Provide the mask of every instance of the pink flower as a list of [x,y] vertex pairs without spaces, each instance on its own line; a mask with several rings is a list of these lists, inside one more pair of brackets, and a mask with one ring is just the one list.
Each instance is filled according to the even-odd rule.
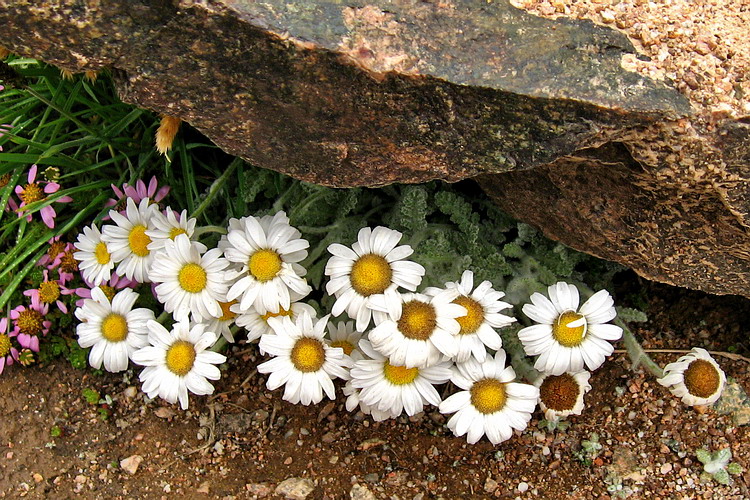
[[37,266],[42,266],[46,265],[51,262],[58,257],[64,252],[65,248],[65,242],[60,240],[63,236],[59,235],[54,237],[48,241],[49,247],[48,251],[40,259],[37,263]]
[[[164,186],[157,191],[158,183],[156,176],[153,176],[147,187],[142,179],[137,180],[135,188],[124,182],[122,191],[114,185],[110,186],[118,199],[110,199],[105,203],[104,207],[112,207],[119,212],[124,214],[126,205],[125,202],[128,197],[133,199],[137,206],[143,198],[150,198],[153,203],[157,203],[166,197],[170,190],[170,186]],[[110,220],[109,214],[102,219],[105,220]]]
[[23,292],[24,295],[31,297],[32,307],[39,308],[43,305],[48,305],[54,302],[63,313],[68,313],[67,306],[63,303],[61,299],[63,295],[71,295],[76,291],[65,287],[65,279],[61,277],[59,280],[49,280],[48,276],[49,270],[44,270],[43,274],[44,280],[37,289],[31,289]]
[[[127,287],[134,288],[138,285],[137,281],[128,279],[120,276],[113,272],[109,281],[100,285],[99,286],[108,298],[112,299],[117,291]],[[91,299],[91,289],[93,288],[93,284],[85,280],[84,281],[88,288],[84,287],[75,289],[75,294],[82,298],[76,301],[76,307],[83,307],[84,299]]]
[[17,336],[14,331],[7,333],[9,323],[7,318],[3,317],[0,321],[0,374],[2,374],[6,365],[11,365],[18,360],[19,354],[18,350],[12,345],[11,338]]
[[[19,197],[21,202],[17,209],[19,217],[23,217],[24,207],[32,203],[43,200],[49,195],[55,193],[60,189],[60,185],[54,182],[50,182],[44,181],[36,182],[37,170],[37,165],[32,165],[27,178],[28,182],[24,187],[16,185],[15,192]],[[54,228],[54,219],[57,215],[55,210],[50,204],[40,209],[41,218],[46,225],[50,228]],[[67,203],[72,201],[72,197],[64,196],[54,200],[58,203]],[[32,214],[28,213],[26,216],[27,221],[32,221]]]
[[28,307],[22,305],[17,307],[11,311],[10,315],[14,322],[15,327],[14,332],[21,347],[29,349],[35,352],[39,352],[39,335],[46,336],[52,323],[44,318],[48,312],[48,305],[44,304],[37,307],[32,306]]
[[74,254],[77,250],[72,243],[65,243],[62,251],[56,254],[57,255],[47,267],[49,270],[53,270],[59,267],[58,272],[60,277],[64,282],[68,282],[74,278],[75,273],[79,272],[78,261],[74,258]]

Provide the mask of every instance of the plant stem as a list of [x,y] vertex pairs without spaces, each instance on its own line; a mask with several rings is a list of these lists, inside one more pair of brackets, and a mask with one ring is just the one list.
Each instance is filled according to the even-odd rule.
[[625,322],[617,318],[613,322],[623,329],[623,341],[627,352],[633,364],[633,369],[636,369],[641,363],[655,378],[662,378],[664,374],[661,366],[652,359],[641,346],[633,334],[629,329]]
[[211,225],[206,226],[202,226],[195,229],[194,233],[194,237],[199,237],[204,234],[208,233],[212,233],[227,234],[227,229],[223,227],[219,226]]
[[209,189],[208,195],[206,197],[195,210],[191,215],[192,217],[197,218],[206,210],[222,190],[223,187],[231,174],[239,164],[241,164],[243,160],[240,158],[235,158],[230,164],[222,175],[213,182]]

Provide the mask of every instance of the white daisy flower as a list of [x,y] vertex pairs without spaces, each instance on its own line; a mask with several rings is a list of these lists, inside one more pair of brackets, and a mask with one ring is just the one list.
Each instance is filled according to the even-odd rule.
[[285,385],[283,399],[291,403],[307,405],[319,403],[323,398],[323,391],[330,400],[335,399],[335,391],[332,378],[348,379],[351,360],[344,354],[342,349],[330,347],[324,340],[324,333],[329,316],[325,316],[314,323],[309,314],[303,312],[294,323],[289,317],[269,317],[268,322],[274,331],[274,335],[262,335],[259,347],[274,358],[257,366],[258,373],[270,373],[267,383],[267,389],[274,390]]
[[616,313],[611,296],[605,289],[594,294],[578,310],[579,296],[577,288],[573,285],[561,282],[548,287],[549,299],[540,293],[534,293],[531,297],[532,304],[523,305],[523,312],[531,319],[539,324],[522,329],[517,333],[527,355],[531,356],[540,355],[533,366],[539,371],[556,375],[561,375],[567,371],[574,372],[582,371],[585,365],[592,371],[599,367],[613,351],[615,347],[608,341],[616,341],[622,337],[622,328],[606,323],[615,318]]
[[197,220],[194,218],[189,218],[185,209],[179,214],[168,206],[165,211],[166,215],[158,210],[154,212],[152,221],[153,229],[149,229],[146,234],[152,240],[148,247],[150,251],[155,252],[164,248],[166,241],[170,240],[174,241],[176,237],[181,234],[185,234],[188,238],[192,240]]
[[577,373],[567,372],[560,375],[547,375],[543,374],[533,383],[540,391],[539,401],[541,409],[544,413],[546,421],[554,422],[570,415],[580,415],[584,407],[584,395],[592,388],[589,383],[590,373],[585,370]]
[[247,330],[247,341],[253,341],[259,339],[263,335],[274,335],[274,330],[268,323],[269,318],[278,317],[288,317],[294,324],[302,313],[306,314],[312,319],[316,319],[317,313],[313,307],[308,304],[301,302],[292,302],[289,308],[280,308],[275,312],[269,312],[262,309],[259,310],[253,307],[243,312],[242,313],[238,303],[233,305],[229,309],[237,315],[235,321],[237,325]]
[[310,293],[311,289],[303,277],[307,270],[297,263],[307,257],[308,241],[300,238],[300,232],[289,225],[284,212],[278,212],[274,217],[269,216],[259,219],[255,217],[245,217],[241,219],[243,229],[234,229],[229,231],[227,238],[229,246],[224,253],[228,261],[242,265],[239,270],[227,270],[226,280],[238,280],[231,285],[227,296],[228,300],[239,299],[241,310],[245,311],[252,307],[277,312],[280,308],[289,309],[291,301],[291,291],[303,297]]
[[498,350],[493,359],[488,357],[482,364],[471,358],[465,363],[457,364],[450,381],[463,390],[445,399],[439,406],[440,412],[445,414],[456,413],[449,420],[447,425],[457,437],[467,434],[467,443],[474,444],[485,434],[492,444],[498,444],[510,438],[514,429],[521,431],[526,428],[536,405],[540,391],[532,385],[514,382],[516,374],[511,366],[505,367],[506,356],[504,350]]
[[328,251],[333,255],[326,264],[325,273],[331,279],[326,285],[327,294],[337,297],[331,312],[335,316],[340,316],[344,311],[355,320],[358,331],[365,331],[373,314],[369,299],[379,294],[385,294],[389,303],[397,302],[398,295],[397,288],[401,287],[414,292],[425,274],[425,269],[415,262],[404,260],[414,252],[409,245],[398,246],[402,233],[379,225],[374,230],[368,227],[362,228],[358,234],[358,240],[349,248],[336,242],[328,247]]
[[138,377],[143,383],[142,390],[151,398],[158,396],[171,403],[175,403],[179,400],[182,410],[188,409],[188,391],[198,395],[212,394],[215,387],[207,380],[218,380],[221,375],[217,365],[226,362],[226,357],[218,353],[208,350],[217,340],[217,333],[205,330],[204,324],[196,324],[191,327],[187,317],[183,316],[173,326],[170,332],[155,320],[147,323],[149,345],[135,352],[132,358],[135,363],[146,367]]
[[190,241],[186,234],[180,234],[173,240],[165,240],[163,249],[159,251],[159,257],[155,259],[149,272],[150,281],[158,284],[155,289],[158,300],[164,304],[165,311],[180,316],[190,313],[196,322],[213,317],[219,317],[222,313],[219,302],[226,298],[228,286],[224,279],[224,270],[229,263],[222,257],[220,249],[212,249],[201,256],[201,251],[206,246]]
[[128,197],[125,217],[115,210],[111,210],[109,215],[116,225],[105,225],[102,230],[102,240],[106,243],[112,258],[115,262],[119,262],[116,273],[142,283],[148,282],[148,272],[155,254],[148,249],[151,239],[145,232],[153,228],[152,221],[154,213],[158,211],[157,205],[151,205],[149,198],[143,198],[137,207],[132,199]]
[[84,348],[92,347],[89,356],[89,364],[99,370],[103,364],[105,369],[110,372],[118,372],[127,369],[129,360],[133,357],[135,351],[148,344],[147,322],[154,319],[154,312],[145,308],[132,309],[140,295],[127,287],[114,295],[111,303],[101,288],[97,287],[91,290],[91,299],[84,299],[82,307],[75,309],[75,315],[81,322],[76,328],[79,345]]
[[234,342],[234,336],[230,326],[235,324],[237,314],[230,309],[237,301],[232,301],[226,302],[220,300],[219,305],[221,309],[221,315],[208,318],[204,318],[202,322],[205,326],[205,330],[217,333],[224,337],[226,341],[231,343]]
[[402,365],[391,364],[388,359],[375,350],[369,341],[361,339],[359,346],[366,359],[355,361],[351,371],[352,387],[359,390],[358,400],[371,410],[375,409],[393,417],[399,416],[404,410],[410,417],[422,411],[425,404],[440,405],[441,399],[434,386],[446,383],[451,376],[450,362],[440,362],[427,368],[408,368]]
[[726,382],[726,375],[717,363],[705,349],[694,347],[691,352],[679,358],[676,362],[670,363],[664,368],[664,376],[656,382],[668,388],[673,395],[680,397],[683,403],[690,406],[703,405],[709,405],[715,403],[721,395]]
[[[459,294],[452,302],[465,308],[468,314],[456,318],[460,326],[460,330],[457,335],[458,349],[455,359],[457,363],[466,362],[472,354],[475,359],[481,362],[487,357],[486,347],[496,351],[502,347],[502,339],[495,329],[504,327],[517,320],[498,312],[513,306],[500,300],[505,294],[492,288],[491,282],[485,280],[472,291],[474,278],[472,271],[466,270],[462,275],[460,282],[446,282],[446,289],[456,289]],[[442,289],[436,288],[427,288],[424,294],[433,295]]]
[[461,328],[456,318],[468,314],[464,307],[452,302],[459,295],[456,289],[442,290],[431,297],[421,294],[398,294],[394,300],[382,294],[374,297],[370,302],[373,309],[387,313],[386,319],[379,323],[368,335],[373,347],[388,358],[393,365],[423,368],[437,364],[445,356],[452,358],[458,354],[458,342],[457,335]]
[[78,267],[82,274],[84,279],[95,286],[99,286],[101,283],[110,279],[115,263],[110,253],[106,243],[102,240],[102,234],[95,225],[83,228],[83,233],[79,234],[77,240],[73,246],[79,250],[73,254],[74,258],[79,261]]
[[363,334],[355,330],[354,321],[339,321],[335,323],[329,321],[328,328],[328,342],[330,346],[342,348],[345,354],[355,361],[363,359],[363,355],[359,350],[358,346]]
[[347,411],[352,412],[358,408],[364,414],[369,415],[377,422],[383,421],[391,418],[395,418],[399,416],[401,412],[394,414],[389,411],[381,411],[376,408],[366,404],[360,398],[360,390],[354,387],[351,380],[347,382],[343,388],[343,392],[347,399],[345,404]]

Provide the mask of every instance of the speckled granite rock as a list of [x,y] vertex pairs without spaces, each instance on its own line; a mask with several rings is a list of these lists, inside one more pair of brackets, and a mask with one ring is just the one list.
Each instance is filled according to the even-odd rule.
[[625,263],[650,278],[718,293],[750,294],[746,227],[749,201],[745,189],[747,166],[746,126],[739,122],[719,124],[711,132],[692,127],[689,103],[670,86],[621,69],[622,55],[634,52],[629,40],[618,32],[583,21],[539,19],[512,7],[505,1],[310,0],[139,2],[50,1],[34,3],[10,0],[0,4],[1,45],[75,71],[111,67],[124,101],[187,120],[227,151],[260,165],[309,181],[334,186],[375,185],[443,179],[450,181],[481,175],[480,183],[495,199],[516,216],[539,226],[545,233],[579,249]]

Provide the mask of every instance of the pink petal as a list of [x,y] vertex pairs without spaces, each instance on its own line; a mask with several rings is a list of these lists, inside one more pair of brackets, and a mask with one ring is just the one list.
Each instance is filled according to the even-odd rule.
[[37,166],[35,163],[30,169],[28,176],[28,183],[33,183],[35,180],[37,172]]
[[57,183],[53,182],[48,182],[46,186],[44,187],[44,191],[46,194],[50,194],[55,192],[59,190],[61,186]]

